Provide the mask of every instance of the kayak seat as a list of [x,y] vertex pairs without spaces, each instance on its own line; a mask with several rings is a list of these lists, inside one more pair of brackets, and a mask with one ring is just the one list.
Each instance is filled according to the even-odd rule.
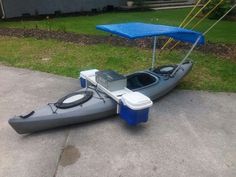
[[131,90],[140,88],[153,84],[157,79],[151,75],[147,73],[133,73],[135,74],[128,75],[127,78],[127,88]]

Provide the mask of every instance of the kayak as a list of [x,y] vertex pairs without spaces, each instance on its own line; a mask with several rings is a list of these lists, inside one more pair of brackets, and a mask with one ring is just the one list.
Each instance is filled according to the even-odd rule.
[[[182,79],[188,74],[191,69],[193,64],[188,58],[192,51],[197,45],[201,45],[205,43],[205,38],[200,32],[189,30],[183,28],[163,25],[133,22],[132,23],[128,23],[101,25],[96,26],[97,29],[103,31],[126,38],[131,40],[140,38],[153,37],[153,41],[152,64],[151,68],[143,71],[139,71],[125,76],[119,74],[114,71],[99,71],[95,69],[80,72],[80,81],[82,89],[78,90],[77,92],[71,93],[60,99],[56,103],[48,104],[41,108],[24,115],[14,117],[9,120],[9,124],[20,134],[31,133],[48,129],[86,122],[104,118],[119,114],[120,117],[130,125],[136,125],[140,123],[147,122],[148,118],[149,108],[153,105],[153,101],[165,95],[175,88]],[[166,36],[176,40],[193,44],[191,48],[179,64],[155,67],[156,59],[157,36]]]
[[[101,90],[97,89],[94,85],[90,85],[89,87],[81,89],[73,93],[71,93],[60,99],[56,103],[52,103],[48,104],[41,108],[31,112],[25,115],[17,116],[9,119],[9,123],[16,132],[20,134],[24,134],[36,132],[49,129],[91,121],[109,117],[113,116],[117,114],[117,104],[114,100]],[[126,76],[127,80],[127,89],[135,92],[139,92],[150,98],[153,101],[165,95],[175,88],[182,79],[188,74],[192,67],[193,63],[189,60],[179,65],[170,65],[158,67],[153,69],[149,69],[144,71],[140,71],[130,74]],[[178,66],[178,69],[172,77],[171,74]]]

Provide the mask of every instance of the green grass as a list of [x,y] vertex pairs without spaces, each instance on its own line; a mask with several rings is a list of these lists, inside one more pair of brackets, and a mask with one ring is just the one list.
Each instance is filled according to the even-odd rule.
[[[104,35],[106,34],[95,29],[95,26],[99,24],[115,23],[136,21],[143,22],[157,23],[170,25],[174,25],[178,26],[182,21],[191,9],[187,8],[188,9],[163,10],[154,11],[138,12],[115,12],[107,13],[91,16],[65,17],[35,21],[26,21],[8,22],[0,21],[0,27],[21,28],[37,28],[49,30],[55,30],[71,32],[83,34],[89,34]],[[236,44],[236,22],[228,21],[221,21],[218,25],[209,32],[206,37],[208,41],[215,42],[232,43]],[[212,24],[216,21],[207,19],[202,22],[196,30],[204,31]],[[190,28],[200,19],[196,19],[186,27]]]
[[[138,48],[117,47],[108,45],[99,45],[83,46],[51,40],[38,40],[31,38],[22,38],[0,37],[0,63],[11,66],[26,68],[77,78],[79,71],[90,68],[107,69],[113,69],[125,74],[135,71],[147,68],[150,66],[151,60],[151,50],[142,50]],[[196,62],[192,72],[182,81],[179,87],[186,89],[195,89],[219,91],[227,91],[236,92],[236,63],[211,55],[195,52],[190,56]],[[158,60],[158,64],[176,63],[181,59],[184,54],[183,52],[176,51],[169,54],[165,53]]]

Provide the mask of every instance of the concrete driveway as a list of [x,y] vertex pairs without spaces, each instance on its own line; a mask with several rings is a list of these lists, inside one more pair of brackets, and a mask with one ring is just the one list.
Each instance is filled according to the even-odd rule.
[[9,126],[7,121],[12,116],[30,111],[49,102],[55,101],[60,97],[79,88],[79,84],[77,80],[29,70],[0,66],[0,177],[92,177],[96,176],[103,177],[149,177],[153,176],[199,177],[236,177],[236,93],[212,93],[208,92],[176,90],[164,98],[155,103],[150,112],[150,119],[148,123],[135,127],[129,127],[117,117],[43,132],[30,135],[19,135]]

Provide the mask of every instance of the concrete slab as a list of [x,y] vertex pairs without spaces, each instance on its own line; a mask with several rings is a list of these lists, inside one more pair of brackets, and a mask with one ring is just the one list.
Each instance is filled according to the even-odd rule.
[[65,129],[61,131],[49,131],[46,133],[40,133],[28,136],[19,136],[8,124],[8,119],[15,115],[24,113],[32,110],[39,106],[43,105],[48,102],[55,101],[59,98],[57,97],[78,89],[78,83],[73,79],[37,72],[21,69],[17,69],[8,67],[0,66],[0,122],[0,176],[11,177],[15,176],[20,177],[50,177],[54,175],[58,160],[60,156],[61,150],[64,146],[68,131]]
[[236,176],[236,170],[235,166],[236,158],[236,111],[235,107],[236,103],[236,94],[215,93],[184,91],[174,91],[174,92],[158,102],[151,108],[150,121],[146,124],[136,127],[128,127],[122,121],[117,118],[85,125],[80,125],[71,131],[68,139],[67,144],[76,148],[80,151],[80,158],[74,164],[64,165],[60,165],[58,171],[58,177],[95,176],[123,176],[127,177],[138,176],[184,176],[188,177],[201,176],[207,177],[226,176]]
[[43,73],[0,66],[0,121],[0,176],[34,176],[70,177],[111,176],[123,176],[127,177],[138,176],[199,176],[208,177],[223,176],[232,177],[236,176],[236,93],[215,93],[196,91],[186,91],[176,90],[163,99],[159,100],[151,109],[149,122],[136,127],[129,127],[117,117],[55,130],[48,131],[27,136],[21,136],[15,133],[7,123],[8,118],[16,114],[29,111],[47,102],[54,101],[61,96],[78,88],[78,84],[76,80]]

